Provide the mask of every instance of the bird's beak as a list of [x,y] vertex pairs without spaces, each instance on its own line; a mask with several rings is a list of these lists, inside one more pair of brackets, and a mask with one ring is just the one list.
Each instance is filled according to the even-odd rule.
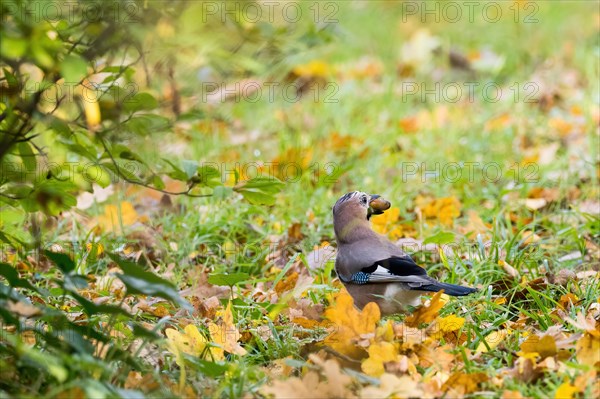
[[379,195],[374,194],[370,195],[370,199],[368,211],[368,218],[372,215],[376,215],[383,214],[385,210],[389,209],[391,207],[391,203],[383,198]]

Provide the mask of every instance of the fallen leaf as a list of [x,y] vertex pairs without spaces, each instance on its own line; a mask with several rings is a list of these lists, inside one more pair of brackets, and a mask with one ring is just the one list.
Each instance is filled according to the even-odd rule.
[[576,356],[579,363],[590,366],[595,367],[600,363],[600,337],[597,335],[593,335],[587,331],[582,338],[577,342],[576,347]]
[[516,269],[509,264],[503,260],[499,260],[498,263],[504,270],[508,275],[514,278],[519,279],[520,275]]
[[509,330],[505,329],[500,330],[491,332],[485,337],[484,342],[480,342],[476,348],[476,352],[480,352],[484,353],[494,349],[504,340],[509,333]]
[[215,354],[218,360],[223,360],[223,355],[222,351],[242,356],[248,352],[237,342],[241,339],[241,335],[234,323],[231,308],[231,303],[230,301],[222,316],[222,320],[217,324],[213,322],[209,322],[209,330],[212,340],[223,350],[219,351],[217,347],[212,349],[217,349]]
[[417,398],[422,396],[423,392],[419,386],[418,382],[407,376],[403,376],[399,377],[393,374],[385,373],[380,378],[380,385],[376,386],[372,385],[362,389],[360,393],[361,398],[366,398],[377,399],[393,397],[394,398]]
[[539,336],[535,335],[531,335],[521,344],[520,349],[523,354],[538,354],[542,359],[547,357],[556,355],[557,349],[555,341],[553,337],[546,335],[540,338]]
[[462,205],[458,199],[454,196],[433,199],[419,195],[415,199],[415,205],[422,214],[425,219],[430,222],[437,220],[441,224],[445,226],[452,227],[455,219],[460,215],[460,210]]
[[455,397],[462,396],[469,393],[475,392],[480,384],[488,380],[487,374],[481,373],[482,372],[469,374],[461,372],[454,372],[442,387],[442,390],[450,395],[450,397]]
[[364,356],[364,350],[356,346],[354,343],[362,334],[374,333],[380,318],[380,311],[378,306],[374,302],[368,303],[361,312],[355,308],[353,298],[343,289],[335,298],[333,304],[325,310],[324,317],[333,323],[333,332],[327,336],[324,343],[333,349],[343,354],[356,358]]
[[525,399],[519,391],[514,391],[504,390],[500,398],[501,399]]
[[420,306],[409,316],[405,320],[405,324],[409,327],[417,327],[423,323],[429,323],[433,321],[438,315],[440,309],[444,306],[445,302],[441,300],[443,292],[439,291],[440,292],[435,293],[431,299],[426,303]]
[[361,365],[362,371],[368,375],[377,377],[385,373],[384,363],[395,361],[398,356],[398,349],[392,342],[378,342],[370,345],[368,349],[369,358],[364,360]]
[[121,226],[129,226],[136,222],[139,218],[138,214],[131,203],[126,201],[122,201],[119,206],[110,204],[105,206],[105,210],[103,215],[98,216],[97,223],[104,232],[118,232],[121,230]]
[[464,318],[453,315],[450,315],[445,317],[438,317],[434,322],[428,329],[429,334],[431,338],[439,340],[445,337],[448,338],[446,334],[455,332],[461,329],[465,322]]
[[565,382],[559,386],[555,394],[555,399],[573,399],[575,394],[579,393],[579,389],[567,382]]
[[528,198],[524,200],[524,202],[525,206],[529,209],[535,211],[540,209],[546,206],[548,202],[546,199],[542,198]]

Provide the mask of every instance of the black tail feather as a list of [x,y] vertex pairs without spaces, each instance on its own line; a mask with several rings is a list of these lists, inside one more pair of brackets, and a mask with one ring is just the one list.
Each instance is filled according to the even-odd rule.
[[433,292],[437,292],[443,289],[445,294],[453,296],[464,296],[479,291],[474,288],[451,284],[445,283],[435,282],[435,283],[417,288],[414,289]]

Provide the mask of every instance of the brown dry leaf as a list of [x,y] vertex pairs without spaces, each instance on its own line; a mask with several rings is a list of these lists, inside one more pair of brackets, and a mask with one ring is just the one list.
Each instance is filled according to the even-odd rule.
[[481,383],[488,381],[488,378],[486,374],[481,372],[468,374],[461,372],[454,372],[442,387],[443,392],[448,392],[449,397],[459,397],[469,393],[475,392]]
[[275,291],[276,291],[278,295],[280,295],[285,292],[292,290],[295,286],[298,280],[299,275],[298,272],[294,272],[287,276],[286,276],[277,283],[275,287]]
[[41,314],[41,310],[35,306],[22,301],[14,302],[9,300],[6,306],[8,311],[14,313],[18,314],[20,316],[27,318],[35,316]]
[[507,274],[513,278],[519,279],[520,275],[518,271],[512,266],[503,260],[499,260],[498,263],[503,269]]
[[408,316],[405,320],[405,324],[409,327],[417,327],[423,323],[429,323],[433,321],[439,315],[439,310],[443,307],[446,302],[441,299],[443,291],[438,291],[440,292],[435,293],[431,299],[424,304],[418,307],[412,315]]
[[360,394],[361,398],[368,398],[377,399],[393,397],[394,398],[406,398],[421,397],[423,394],[423,390],[419,387],[419,383],[407,376],[398,377],[393,374],[385,373],[380,378],[380,386],[370,386],[363,388]]
[[340,353],[356,358],[364,356],[364,350],[356,346],[353,342],[357,340],[361,335],[374,333],[380,318],[380,311],[378,305],[372,302],[368,303],[361,312],[355,308],[353,299],[344,288],[336,297],[333,304],[325,310],[324,317],[329,320],[334,324],[332,333],[325,339],[324,343]]
[[586,317],[582,311],[577,314],[577,320],[573,320],[573,319],[565,315],[564,319],[577,328],[585,331],[600,338],[600,332],[596,326],[597,323],[592,315]]
[[540,209],[546,206],[548,202],[546,199],[542,198],[528,198],[524,200],[524,202],[525,206],[530,210],[535,211]]

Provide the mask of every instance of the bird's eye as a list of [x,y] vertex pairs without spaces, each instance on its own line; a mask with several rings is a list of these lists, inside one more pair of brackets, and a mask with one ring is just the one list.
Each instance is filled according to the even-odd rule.
[[368,196],[362,196],[361,198],[361,202],[366,205],[368,200],[367,197]]

